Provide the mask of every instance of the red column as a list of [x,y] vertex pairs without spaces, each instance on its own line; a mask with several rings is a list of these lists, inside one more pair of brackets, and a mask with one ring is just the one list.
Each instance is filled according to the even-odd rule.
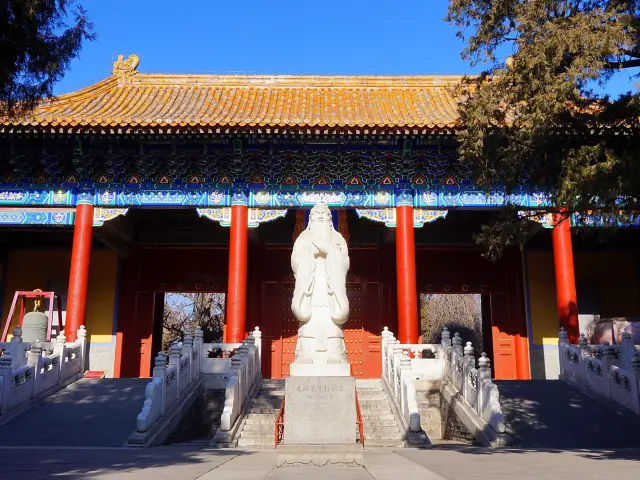
[[414,225],[413,206],[408,202],[396,206],[396,253],[398,316],[398,338],[402,344],[414,344],[418,342],[419,329],[418,324],[418,312],[416,278]]
[[246,304],[247,282],[247,260],[248,238],[248,208],[246,203],[232,205],[230,235],[229,257],[228,290],[226,301],[227,308],[226,323],[226,342],[237,343],[245,339],[246,335]]
[[91,200],[80,200],[76,208],[70,273],[67,302],[65,333],[68,341],[76,341],[78,328],[84,324],[91,252],[93,219],[94,215],[94,208]]
[[574,344],[578,344],[579,332],[577,301],[577,295],[576,290],[570,226],[570,218],[562,214],[556,214],[554,218],[556,225],[552,232],[556,282],[557,300],[557,306],[560,326],[564,327],[569,336],[569,341]]

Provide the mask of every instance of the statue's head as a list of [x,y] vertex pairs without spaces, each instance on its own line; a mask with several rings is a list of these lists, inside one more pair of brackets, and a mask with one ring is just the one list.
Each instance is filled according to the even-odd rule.
[[329,238],[330,234],[333,229],[332,217],[329,208],[324,204],[316,204],[311,210],[309,220],[308,228],[314,235]]

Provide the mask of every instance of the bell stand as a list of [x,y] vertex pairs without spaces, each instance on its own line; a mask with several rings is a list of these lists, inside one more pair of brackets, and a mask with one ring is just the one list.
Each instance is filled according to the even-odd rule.
[[22,327],[23,320],[25,313],[26,303],[27,299],[36,299],[45,298],[49,300],[48,317],[47,336],[44,341],[48,342],[51,341],[53,314],[54,306],[57,306],[58,320],[59,326],[62,332],[62,314],[60,296],[54,292],[44,292],[37,290],[35,291],[16,291],[9,312],[0,342],[6,342],[6,340],[17,303],[20,299],[20,307],[19,326]]

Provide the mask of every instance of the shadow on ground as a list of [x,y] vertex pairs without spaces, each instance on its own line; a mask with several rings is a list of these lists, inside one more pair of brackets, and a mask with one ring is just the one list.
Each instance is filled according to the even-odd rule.
[[[63,477],[67,479],[119,478],[128,474],[137,473],[136,478],[157,480],[164,479],[177,479],[186,480],[198,478],[207,472],[233,459],[238,455],[251,456],[254,452],[243,452],[232,450],[217,450],[205,448],[170,446],[162,446],[148,449],[116,448],[43,448],[33,449],[0,448],[0,469],[2,480],[27,480]],[[248,457],[247,462],[252,463]]]
[[62,446],[85,447],[118,447],[123,445],[136,427],[136,418],[144,403],[145,388],[150,379],[82,379],[52,395],[39,404],[0,427],[0,446]]

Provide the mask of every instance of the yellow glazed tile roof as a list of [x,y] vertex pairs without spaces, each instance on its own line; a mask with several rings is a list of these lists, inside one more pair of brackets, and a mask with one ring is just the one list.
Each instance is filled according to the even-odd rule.
[[454,128],[457,120],[457,103],[452,88],[462,77],[444,76],[332,76],[238,75],[166,75],[137,73],[134,66],[128,70],[122,67],[126,60],[119,65],[114,63],[114,75],[85,89],[45,101],[28,117],[10,120],[0,119],[1,126],[75,127],[279,127],[401,128],[414,127],[433,129]]

